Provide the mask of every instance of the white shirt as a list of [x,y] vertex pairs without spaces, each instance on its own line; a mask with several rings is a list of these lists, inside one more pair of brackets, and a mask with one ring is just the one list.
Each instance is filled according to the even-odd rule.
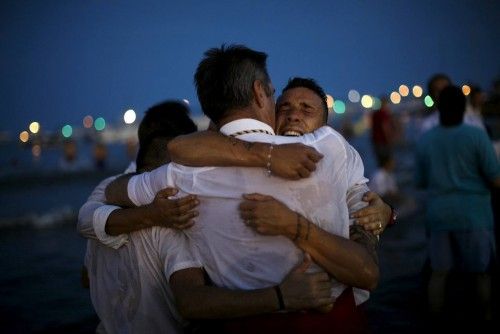
[[[106,235],[104,231],[105,223],[110,213],[118,207],[105,205],[105,187],[116,177],[110,177],[99,184],[79,212],[78,231],[88,239],[85,261],[89,276],[91,301],[106,333],[180,333],[184,322],[176,310],[174,299],[167,280],[174,271],[201,266],[190,253],[185,234],[170,229],[154,227],[115,237]],[[95,225],[103,230],[93,232],[93,222],[100,221]]]
[[[346,194],[350,188],[366,184],[367,180],[363,175],[364,167],[358,153],[344,139],[341,135],[329,127],[322,127],[313,133],[298,137],[283,137],[251,132],[237,137],[249,141],[267,142],[277,144],[297,142],[312,146],[325,155],[310,178],[294,181],[288,181],[273,176],[269,177],[262,168],[212,167],[200,168],[192,168],[173,163],[161,167],[153,171],[132,177],[128,185],[128,196],[137,206],[150,203],[158,191],[168,186],[175,186],[180,190],[178,196],[189,194],[196,194],[200,201],[199,214],[193,227],[184,231],[198,253],[200,261],[214,283],[218,286],[234,289],[257,289],[278,285],[292,269],[302,261],[303,253],[286,237],[260,235],[243,223],[239,216],[238,206],[242,199],[242,194],[256,192],[272,196],[284,203],[330,233],[349,238],[349,221]],[[220,131],[227,135],[244,130],[265,130],[273,133],[269,126],[256,120],[242,119],[226,124]],[[345,289],[345,285],[335,281],[332,295],[336,297]],[[318,266],[314,266],[316,271],[321,270]]]
[[382,196],[389,194],[394,194],[398,192],[398,188],[397,183],[393,174],[388,172],[384,168],[379,168],[374,174],[370,181],[370,188],[375,192]]

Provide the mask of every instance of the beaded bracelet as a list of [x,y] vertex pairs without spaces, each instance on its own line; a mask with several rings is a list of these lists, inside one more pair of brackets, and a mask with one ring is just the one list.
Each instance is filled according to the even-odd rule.
[[267,162],[266,166],[267,170],[267,175],[270,177],[272,173],[271,168],[271,160],[273,148],[274,148],[272,143],[271,145],[270,143],[269,150],[267,157]]

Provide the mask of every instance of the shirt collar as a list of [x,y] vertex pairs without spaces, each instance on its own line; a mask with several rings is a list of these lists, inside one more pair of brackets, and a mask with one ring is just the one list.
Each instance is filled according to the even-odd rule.
[[274,130],[267,124],[260,121],[254,119],[244,118],[227,123],[219,129],[221,133],[227,136],[243,131],[252,130],[264,130],[274,135]]

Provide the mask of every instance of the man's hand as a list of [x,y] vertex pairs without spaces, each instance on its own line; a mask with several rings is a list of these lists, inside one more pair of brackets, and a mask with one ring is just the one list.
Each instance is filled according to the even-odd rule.
[[363,201],[368,202],[368,206],[357,211],[351,214],[351,218],[356,218],[355,223],[363,226],[364,229],[371,232],[376,235],[381,234],[385,229],[391,217],[391,210],[390,206],[383,201],[379,195],[374,192],[370,191],[365,193],[363,197]]
[[316,170],[316,165],[323,157],[323,155],[311,147],[298,143],[293,144],[289,144],[275,145],[271,154],[271,164],[270,168],[273,175],[288,179],[296,180],[309,177],[312,172]]
[[288,275],[280,285],[286,310],[295,311],[309,309],[315,309],[321,312],[329,312],[333,306],[334,299],[331,295],[331,291],[332,285],[329,276],[325,272],[310,274],[306,274],[305,272],[312,262],[310,255],[306,253],[304,257],[304,261]]
[[297,217],[296,213],[289,209],[286,205],[270,196],[255,193],[243,195],[244,201],[239,205],[240,215],[246,225],[253,228],[259,233],[265,235],[283,235],[292,238],[295,236],[296,231]]
[[199,204],[199,202],[196,196],[192,195],[176,199],[170,199],[168,198],[177,194],[178,190],[174,188],[165,188],[157,193],[152,203],[148,205],[151,215],[152,225],[178,229],[184,229],[192,227],[196,221],[192,219],[198,215],[198,211],[193,209]]

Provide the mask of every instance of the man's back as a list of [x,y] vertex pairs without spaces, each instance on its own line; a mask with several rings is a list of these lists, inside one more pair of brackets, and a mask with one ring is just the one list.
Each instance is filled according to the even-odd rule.
[[417,184],[428,188],[432,195],[429,201],[428,210],[428,220],[435,229],[465,229],[485,227],[492,227],[492,217],[488,182],[494,178],[498,172],[498,162],[493,152],[492,146],[484,131],[468,125],[462,124],[458,126],[448,127],[438,126],[431,130],[423,136],[417,148]]
[[[324,127],[314,133],[298,138],[279,137],[260,134],[248,134],[238,137],[243,140],[279,143],[290,142],[301,142],[314,147],[325,155],[310,178],[298,181],[288,181],[275,177],[268,177],[263,169],[243,168],[191,168],[173,164],[169,167],[153,172],[146,183],[150,185],[149,196],[162,187],[174,184],[183,192],[197,195],[200,200],[199,213],[195,226],[186,232],[192,244],[197,248],[202,263],[216,285],[230,288],[251,289],[273,286],[281,282],[291,269],[301,261],[302,253],[290,240],[283,237],[263,236],[258,234],[244,224],[239,215],[238,206],[242,199],[242,194],[257,192],[275,197],[329,232],[348,238],[349,222],[346,195],[347,189],[354,184],[367,182],[363,175],[363,166],[358,154],[331,128]],[[139,181],[133,185],[129,184],[129,190],[133,189],[132,200],[137,203],[147,200]],[[343,286],[338,285],[337,295],[343,290]],[[163,175],[167,171],[167,178]]]

